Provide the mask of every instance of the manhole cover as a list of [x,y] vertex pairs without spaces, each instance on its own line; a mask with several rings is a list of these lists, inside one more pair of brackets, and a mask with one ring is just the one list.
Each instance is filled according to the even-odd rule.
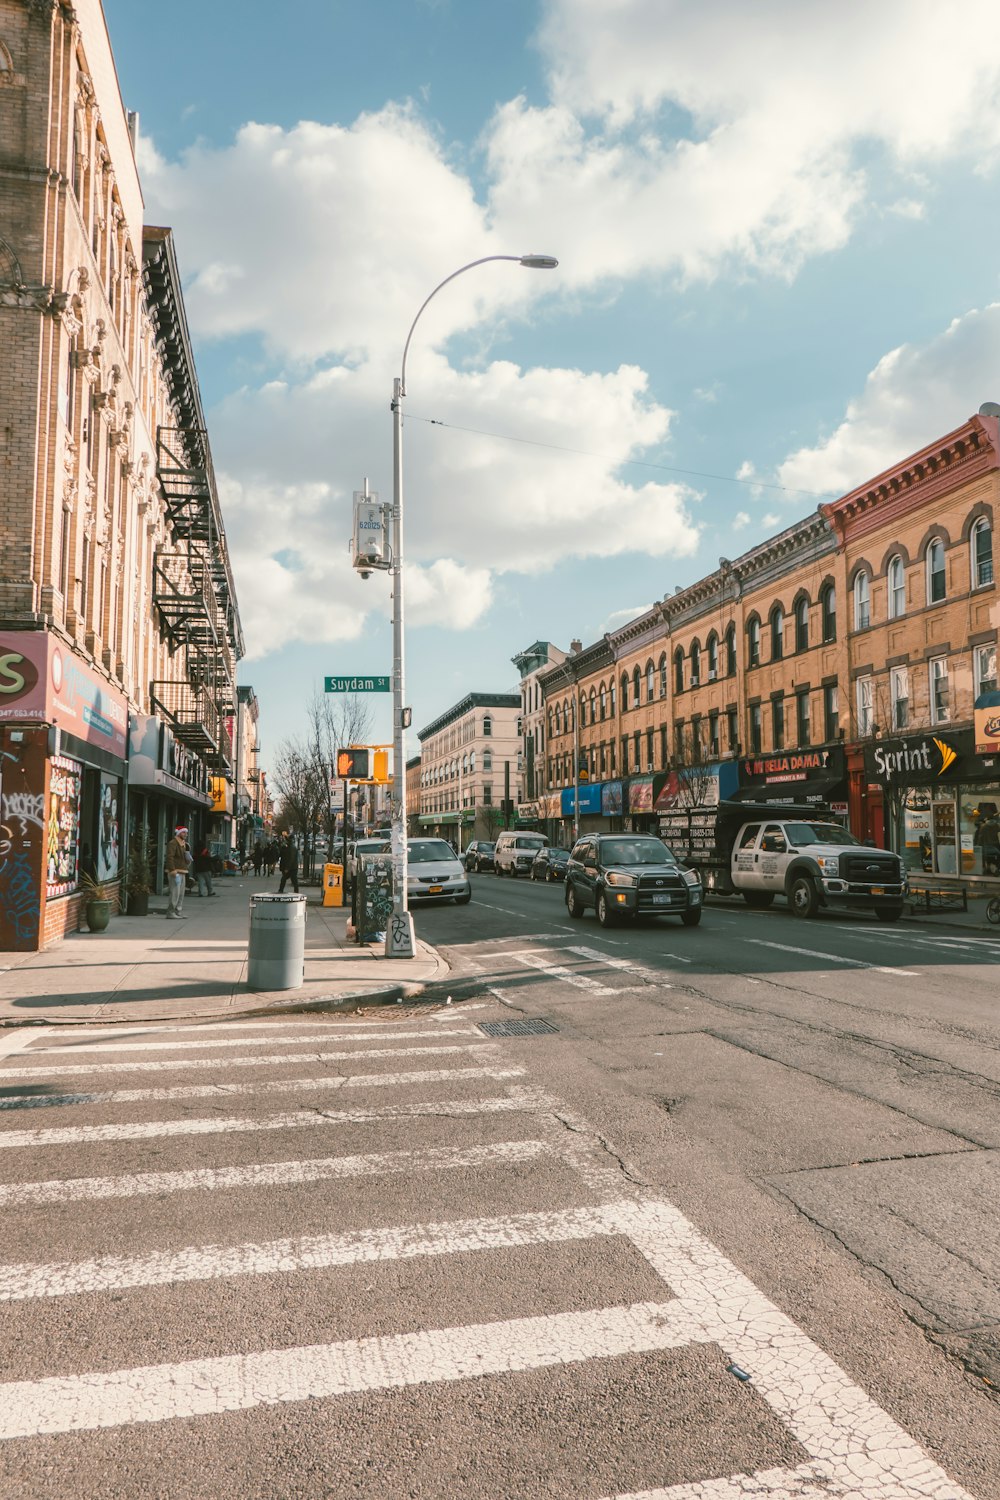
[[485,1034],[492,1037],[513,1037],[542,1035],[557,1032],[559,1028],[545,1019],[529,1019],[527,1020],[512,1020],[477,1023],[480,1030]]

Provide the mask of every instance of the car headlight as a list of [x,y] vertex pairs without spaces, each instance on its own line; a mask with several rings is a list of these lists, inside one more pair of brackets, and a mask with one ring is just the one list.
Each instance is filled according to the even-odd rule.
[[689,885],[693,886],[702,884],[699,874],[695,871],[685,869],[681,871],[682,879]]
[[612,871],[606,875],[606,883],[611,886],[628,887],[632,887],[637,885],[637,878],[633,875]]
[[831,856],[821,856],[818,860],[818,864],[823,872],[828,875],[835,875],[839,874],[839,858]]

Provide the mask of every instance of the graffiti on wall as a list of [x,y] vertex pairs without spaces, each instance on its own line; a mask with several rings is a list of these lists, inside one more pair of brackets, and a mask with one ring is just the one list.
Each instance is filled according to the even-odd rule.
[[37,945],[41,910],[40,879],[45,836],[44,756],[37,754],[34,746],[26,743],[16,751],[5,748],[0,756],[0,950],[26,951]]

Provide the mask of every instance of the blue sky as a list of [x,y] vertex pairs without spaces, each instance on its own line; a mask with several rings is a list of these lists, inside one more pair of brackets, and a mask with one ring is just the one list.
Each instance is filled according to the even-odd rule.
[[[406,434],[407,694],[417,729],[466,692],[513,688],[512,654],[537,638],[588,640],[912,451],[1000,395],[1000,33],[992,4],[968,0],[958,27],[938,0],[827,1],[725,0],[511,0],[493,8],[466,0],[394,0],[376,6],[303,0],[281,13],[253,0],[238,8],[176,0],[168,7],[104,0],[124,101],[140,113],[146,218],[174,226],[250,654],[240,671],[261,699],[264,752],[303,724],[303,706],[326,673],[389,671],[391,647],[386,579],[357,580],[347,558],[351,493],[365,478],[388,500],[391,487],[391,391],[408,326],[427,293],[455,268],[481,255],[543,250],[561,259],[554,274],[485,265],[446,289],[422,318],[409,356]],[[374,736],[390,738],[388,702],[380,700]]]

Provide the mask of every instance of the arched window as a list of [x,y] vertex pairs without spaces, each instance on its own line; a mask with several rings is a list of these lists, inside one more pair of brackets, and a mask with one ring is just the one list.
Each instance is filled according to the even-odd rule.
[[488,771],[492,770],[492,752],[489,748],[483,751],[482,761],[483,763],[483,770]]
[[642,675],[639,667],[636,666],[633,673],[633,707],[636,708],[640,705],[641,699],[641,691]]
[[585,695],[581,695],[579,706],[579,719],[581,728],[586,726],[587,720],[586,708],[587,700]]
[[570,732],[574,726],[574,708],[575,700],[569,701],[564,700],[563,707],[564,724],[567,732]]
[[696,686],[700,684],[701,676],[701,651],[700,644],[696,641],[692,643],[690,651],[690,680],[691,686]]
[[622,712],[628,711],[629,706],[628,696],[629,688],[629,681],[627,673],[623,673],[621,679],[621,708]]
[[736,634],[736,627],[731,623],[726,632],[726,670],[727,676],[735,676],[737,671]]
[[562,732],[562,710],[560,705],[556,703],[555,712],[555,732],[558,737]]
[[655,686],[655,671],[652,659],[647,663],[646,670],[646,694],[648,702],[652,702],[655,695],[654,684]]
[[803,595],[795,604],[795,648],[798,653],[809,648],[809,599]]
[[613,679],[610,684],[610,714],[613,719],[615,717],[616,709],[615,687]]
[[973,527],[970,540],[971,550],[971,574],[973,589],[991,585],[994,581],[992,546],[992,523],[988,517],[980,517]]
[[667,660],[666,653],[662,653],[658,663],[659,683],[659,694],[661,698],[666,697],[667,691]]
[[830,643],[836,641],[837,636],[836,613],[836,590],[833,584],[829,583],[822,589],[820,597],[822,624],[822,643]]
[[589,720],[592,726],[596,721],[596,716],[595,711],[597,704],[597,697],[593,687],[590,692],[589,707]]
[[463,775],[468,775],[469,771],[469,767],[468,754],[464,754],[462,760],[462,767]]
[[771,660],[780,660],[783,656],[784,632],[784,617],[782,608],[778,606],[773,609],[770,618],[771,654]]
[[606,686],[603,682],[600,686],[600,707],[599,709],[601,722],[606,719],[607,711],[607,690]]
[[755,616],[750,621],[747,628],[748,642],[748,666],[757,667],[760,663],[760,620]]
[[470,774],[475,774],[476,768],[476,755],[474,751],[470,753]]
[[[492,736],[492,718],[488,715],[484,717],[483,724],[483,736]],[[550,722],[550,732],[551,730],[551,720]]]
[[684,691],[684,656],[682,648],[678,647],[674,654],[674,689],[676,693],[680,693]]
[[903,559],[897,554],[890,561],[887,572],[887,594],[888,616],[892,619],[901,617],[905,612],[905,575]]
[[708,637],[707,648],[707,656],[708,678],[709,682],[714,682],[718,675],[718,638],[714,632]]
[[927,602],[931,604],[942,601],[946,596],[946,570],[944,544],[940,538],[936,537],[929,542],[926,552]]
[[854,629],[859,630],[867,629],[871,623],[870,610],[870,592],[868,574],[862,570],[858,572],[855,578],[853,588],[854,610]]

